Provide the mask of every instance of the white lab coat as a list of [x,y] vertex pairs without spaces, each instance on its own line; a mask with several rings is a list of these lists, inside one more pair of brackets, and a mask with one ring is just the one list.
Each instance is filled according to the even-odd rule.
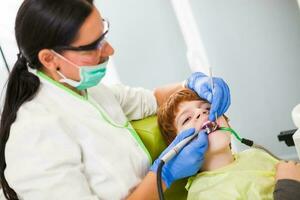
[[[89,90],[88,101],[75,95],[56,85],[44,77],[40,76],[41,87],[34,99],[22,105],[18,112],[17,118],[11,127],[10,136],[6,145],[5,153],[7,166],[5,170],[5,175],[9,184],[17,193],[21,199],[30,200],[87,200],[106,199],[111,200],[124,199],[134,187],[138,185],[147,172],[150,164],[149,157],[139,143],[126,128],[117,127],[107,122],[103,118],[112,118],[113,123],[124,124],[127,120],[139,119],[154,114],[157,107],[156,101],[152,92],[141,88],[131,88],[121,85],[117,85],[109,88],[101,84]],[[107,115],[100,112],[95,106],[99,106],[106,111]]]

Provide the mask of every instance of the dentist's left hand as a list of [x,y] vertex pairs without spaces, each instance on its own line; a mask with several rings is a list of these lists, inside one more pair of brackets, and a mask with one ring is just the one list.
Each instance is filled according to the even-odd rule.
[[190,89],[196,92],[200,97],[205,99],[211,103],[211,108],[209,118],[210,121],[215,121],[215,114],[216,112],[218,117],[222,115],[226,112],[229,107],[231,103],[230,92],[229,88],[227,84],[223,79],[214,77],[213,76],[214,92],[213,94],[213,90],[211,87],[211,82],[210,78],[206,75],[200,72],[195,72],[187,79],[186,84],[186,86]]
[[[205,131],[201,131],[196,138],[192,141],[186,146],[173,158],[163,166],[162,171],[162,178],[168,188],[174,181],[179,179],[193,175],[198,172],[201,167],[203,163],[204,155],[207,149],[208,143],[207,135]],[[157,169],[160,162],[160,158],[165,154],[177,144],[185,138],[194,134],[195,130],[193,127],[184,131],[177,135],[177,136],[174,140],[163,152],[154,162],[150,169],[152,171],[157,172]]]

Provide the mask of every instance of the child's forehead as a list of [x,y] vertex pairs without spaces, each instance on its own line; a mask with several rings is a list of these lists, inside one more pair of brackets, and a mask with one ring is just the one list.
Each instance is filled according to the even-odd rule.
[[182,109],[190,107],[197,107],[204,104],[208,104],[208,105],[210,104],[203,100],[192,100],[190,101],[184,101],[180,103],[178,107],[180,108],[178,109]]
[[185,113],[185,111],[192,110],[196,108],[199,108],[204,106],[207,107],[205,106],[209,106],[211,105],[207,102],[203,100],[193,100],[189,101],[184,101],[179,104],[177,108],[176,116],[178,116],[182,114],[183,113]]

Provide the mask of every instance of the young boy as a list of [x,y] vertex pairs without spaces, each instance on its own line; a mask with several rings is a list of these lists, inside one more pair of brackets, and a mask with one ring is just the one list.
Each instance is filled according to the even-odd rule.
[[[235,200],[239,199],[244,200],[248,200],[273,199],[273,194],[275,183],[275,167],[278,161],[264,151],[256,149],[250,149],[233,155],[230,147],[231,137],[230,132],[217,130],[208,135],[209,144],[208,149],[205,155],[205,160],[200,173],[190,178],[186,187],[188,191],[188,200],[198,199],[201,200],[210,199]],[[202,128],[202,126],[208,119],[210,104],[206,101],[198,97],[195,93],[190,90],[185,89],[173,94],[169,98],[159,109],[157,113],[159,126],[164,137],[167,143],[171,143],[178,133],[185,129],[193,127],[198,131]],[[221,116],[216,121],[219,127],[229,127],[228,120],[225,116]]]

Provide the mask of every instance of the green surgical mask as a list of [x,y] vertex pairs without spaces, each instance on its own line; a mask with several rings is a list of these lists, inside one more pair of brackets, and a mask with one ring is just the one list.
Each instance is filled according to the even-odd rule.
[[54,51],[51,52],[53,52],[59,57],[68,62],[74,66],[79,69],[80,79],[80,81],[76,81],[68,78],[60,72],[58,70],[57,73],[63,78],[58,81],[69,84],[70,86],[74,87],[79,90],[84,90],[91,87],[96,86],[102,79],[105,76],[106,72],[106,67],[108,63],[108,60],[103,63],[97,65],[89,66],[79,66],[73,63],[69,60]]

